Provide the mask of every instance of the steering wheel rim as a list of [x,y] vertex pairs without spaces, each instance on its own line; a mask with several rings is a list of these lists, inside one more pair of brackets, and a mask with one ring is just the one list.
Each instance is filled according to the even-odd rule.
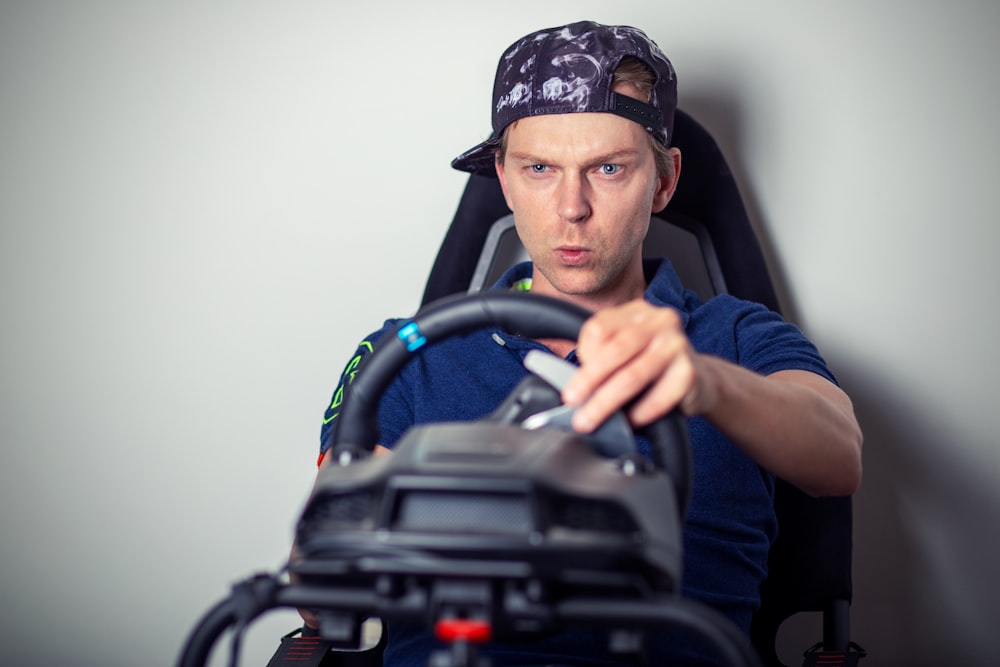
[[[380,398],[391,382],[416,352],[446,338],[489,326],[497,326],[521,336],[532,338],[555,338],[575,341],[583,324],[592,313],[578,305],[551,297],[523,292],[498,291],[446,297],[424,307],[391,334],[383,335],[350,386],[331,445],[334,458],[343,450],[372,452],[378,440],[377,410]],[[670,476],[675,488],[682,517],[686,515],[691,483],[691,454],[686,420],[679,410],[675,410],[636,432],[650,439],[656,464]]]

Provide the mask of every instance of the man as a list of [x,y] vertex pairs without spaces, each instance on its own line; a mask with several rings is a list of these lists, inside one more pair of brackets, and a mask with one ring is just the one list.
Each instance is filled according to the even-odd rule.
[[[766,572],[766,556],[776,530],[772,505],[773,479],[776,474],[812,495],[853,494],[861,479],[861,434],[849,399],[838,387],[817,350],[797,329],[763,307],[722,295],[704,304],[683,289],[669,262],[644,263],[641,248],[651,215],[664,209],[674,192],[681,170],[681,153],[671,145],[677,77],[661,50],[638,29],[583,22],[530,34],[506,49],[494,82],[493,137],[455,159],[453,166],[467,171],[496,174],[532,263],[513,268],[496,288],[518,288],[571,301],[594,311],[576,342],[524,340],[501,330],[476,332],[441,343],[418,356],[385,393],[379,411],[380,442],[388,448],[414,423],[474,419],[491,412],[524,375],[521,360],[530,349],[546,348],[581,365],[562,395],[564,402],[578,407],[572,426],[586,433],[623,406],[635,427],[647,425],[678,406],[689,417],[694,459],[694,489],[684,536],[684,594],[712,605],[747,631]],[[614,664],[600,638],[574,632],[531,645],[491,648],[494,664]],[[386,665],[425,665],[432,642],[422,629],[390,625]],[[655,664],[680,652],[686,665],[698,648],[678,646],[678,638],[656,637],[650,642]],[[329,446],[344,386],[357,368],[357,358],[342,378],[322,431],[322,452]],[[359,348],[360,357],[398,321],[390,321]]]

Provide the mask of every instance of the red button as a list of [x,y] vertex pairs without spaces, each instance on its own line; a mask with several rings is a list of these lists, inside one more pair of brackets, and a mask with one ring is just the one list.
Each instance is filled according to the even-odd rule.
[[435,625],[435,633],[437,638],[445,642],[453,642],[459,640],[465,640],[475,643],[484,643],[490,641],[492,636],[491,627],[487,621],[466,619],[442,619]]

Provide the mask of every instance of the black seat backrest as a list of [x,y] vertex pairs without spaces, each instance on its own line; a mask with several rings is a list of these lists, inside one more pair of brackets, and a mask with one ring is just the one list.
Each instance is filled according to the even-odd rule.
[[[692,116],[677,110],[674,143],[682,152],[682,169],[677,191],[666,209],[652,221],[645,251],[667,254],[686,285],[704,297],[724,292],[760,303],[780,313],[779,304],[763,254],[732,173],[712,136]],[[850,498],[811,498],[779,479],[774,493],[780,533],[769,554],[769,576],[762,588],[762,607],[755,616],[751,630],[752,639],[765,665],[780,665],[774,646],[779,625],[787,618],[800,611],[822,612],[824,621],[823,644],[829,650],[846,650],[849,642],[849,608],[852,592],[851,563],[852,507]],[[497,178],[473,175],[469,180],[433,266],[421,302],[425,304],[451,294],[477,290],[492,284],[501,271],[524,256]]]

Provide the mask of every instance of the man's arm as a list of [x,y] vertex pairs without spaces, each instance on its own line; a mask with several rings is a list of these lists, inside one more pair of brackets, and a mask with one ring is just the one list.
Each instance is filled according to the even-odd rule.
[[574,428],[586,432],[645,391],[628,412],[634,425],[644,426],[678,406],[687,416],[702,415],[764,468],[812,495],[851,495],[860,485],[862,436],[849,397],[833,383],[809,371],[787,370],[764,376],[717,357],[696,353],[683,331],[680,317],[672,310],[637,301],[601,311],[587,321],[580,334],[577,350],[582,367],[562,394],[566,404],[581,406],[574,419]]

